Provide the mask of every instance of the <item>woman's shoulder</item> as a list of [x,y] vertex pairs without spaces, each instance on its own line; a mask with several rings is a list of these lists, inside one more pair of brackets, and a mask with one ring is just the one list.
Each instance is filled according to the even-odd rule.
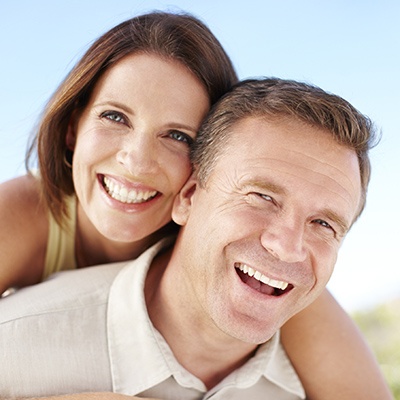
[[[33,219],[36,215],[41,216],[46,212],[46,207],[41,195],[41,186],[40,179],[33,175],[28,174],[26,175],[17,177],[0,184],[0,203],[3,207],[0,209],[0,213],[19,218],[23,217],[24,214],[29,214]],[[10,211],[15,210],[15,211],[6,213],[7,209]],[[7,206],[12,207],[9,210]]]
[[30,284],[40,280],[47,245],[48,227],[48,208],[42,198],[40,180],[32,175],[28,174],[10,180],[0,184],[0,217],[3,225],[0,231],[0,249],[2,256],[2,266],[0,270],[0,282],[21,285]]

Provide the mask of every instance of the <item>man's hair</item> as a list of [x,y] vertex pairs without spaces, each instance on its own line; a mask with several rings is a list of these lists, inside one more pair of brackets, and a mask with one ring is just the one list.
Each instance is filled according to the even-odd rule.
[[204,187],[210,174],[214,168],[219,155],[226,149],[232,127],[240,121],[248,117],[263,118],[270,121],[275,121],[282,118],[292,118],[315,127],[320,128],[331,134],[337,142],[354,150],[358,157],[361,181],[361,200],[358,218],[365,206],[367,189],[370,178],[371,168],[368,152],[377,142],[377,137],[374,126],[370,119],[362,114],[343,98],[326,92],[320,88],[313,85],[295,81],[275,78],[265,78],[263,79],[251,79],[240,82],[215,105],[204,122],[201,128],[191,152],[191,160],[196,171],[199,185]]

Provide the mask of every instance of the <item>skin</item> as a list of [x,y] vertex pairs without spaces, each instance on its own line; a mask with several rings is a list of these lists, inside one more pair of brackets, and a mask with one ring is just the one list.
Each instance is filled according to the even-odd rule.
[[[74,183],[78,199],[77,212],[76,258],[79,267],[135,258],[147,247],[158,239],[157,230],[170,221],[173,200],[191,173],[191,168],[188,156],[189,144],[195,137],[201,122],[209,108],[209,99],[205,89],[197,78],[182,64],[151,55],[135,54],[123,59],[105,73],[96,86],[87,106],[80,115],[76,114],[70,122],[66,140],[69,147],[74,150],[73,167]],[[2,220],[2,228],[0,232],[0,251],[2,255],[2,264],[0,268],[0,293],[12,286],[22,286],[38,283],[41,279],[46,251],[48,232],[48,210],[41,200],[38,181],[32,177],[24,176],[0,185],[0,216]],[[135,204],[122,203],[109,195],[104,185],[104,177],[108,177],[108,182],[138,193],[148,199]],[[24,243],[24,252],[19,250]]]
[[[170,221],[173,200],[189,176],[191,168],[188,156],[189,144],[194,140],[201,122],[209,108],[209,100],[205,89],[195,76],[181,64],[164,60],[157,56],[138,53],[127,57],[105,73],[96,86],[89,103],[76,122],[71,123],[67,138],[68,145],[74,150],[73,167],[73,176],[78,202],[78,228],[83,239],[80,243],[81,257],[90,265],[96,263],[100,254],[107,256],[100,259],[123,260],[134,258],[154,241],[152,234]],[[127,192],[134,202],[120,202],[126,200]]]
[[[354,322],[343,311],[326,289],[319,298],[304,310],[290,319],[281,330],[281,339],[287,353],[300,377],[307,394],[307,399],[311,400],[320,399],[327,400],[348,399],[393,400],[394,398],[390,391],[380,370],[374,355]],[[329,372],[321,376],[321,371]]]
[[[135,55],[125,59],[108,71],[96,87],[88,106],[71,120],[67,137],[68,146],[74,150],[73,174],[79,200],[76,245],[76,255],[79,267],[134,258],[159,236],[153,232],[170,220],[173,199],[190,174],[187,140],[193,139],[202,119],[210,106],[207,95],[200,82],[180,64],[147,55]],[[386,392],[386,388],[375,362],[352,326],[348,317],[332,299],[328,301],[319,301],[283,329],[283,341],[295,366],[305,383],[306,390],[325,400],[330,392],[337,387],[337,382],[346,382],[347,370],[329,385],[317,388],[313,378],[322,374],[322,379],[333,378],[333,373],[323,374],[321,368],[311,369],[319,363],[303,367],[305,357],[309,360],[324,353],[324,345],[328,340],[332,349],[336,343],[337,352],[331,351],[330,355],[352,353],[355,362],[354,371],[361,363],[369,373],[367,383],[361,376],[357,385],[352,377],[352,388],[365,388],[364,400],[372,393]],[[0,270],[0,293],[12,286],[24,286],[38,283],[41,279],[46,251],[48,232],[48,211],[41,198],[38,181],[28,175],[0,184],[0,216],[2,223],[0,234],[0,251],[2,255]],[[157,197],[145,203],[133,205],[122,204],[108,195],[102,183],[104,175],[121,186],[149,193],[157,190]],[[332,335],[331,323],[324,324],[316,317],[328,311],[349,327],[347,339],[338,343]],[[306,342],[315,332],[325,339],[310,343]],[[332,359],[330,370],[338,371],[338,359]],[[354,399],[353,392],[349,392],[349,399]],[[21,242],[25,248],[21,252]],[[352,368],[347,360],[347,368]]]
[[[66,395],[46,397],[50,399],[61,400],[65,399],[74,400],[90,400],[94,399],[99,400],[129,400],[127,399],[134,400],[138,399],[145,400],[158,400],[153,398],[145,398],[120,394],[112,393],[83,393],[79,394],[71,395]],[[24,398],[24,400],[36,400],[43,399],[43,397],[32,397],[28,398]],[[4,399],[1,396],[0,399]]]
[[[241,365],[253,354],[257,344],[265,342],[290,318],[315,300],[323,291],[332,273],[340,245],[359,209],[361,191],[358,162],[355,152],[335,142],[328,133],[293,120],[285,120],[278,123],[249,117],[232,127],[227,150],[221,155],[204,188],[199,187],[194,175],[186,184],[178,197],[173,210],[173,218],[182,228],[174,251],[169,262],[159,262],[158,267],[150,272],[148,284],[148,308],[153,322],[167,340],[179,361],[210,388],[214,386],[231,371]],[[273,289],[237,271],[244,264],[268,277],[269,284],[276,286],[288,282],[287,290],[279,296],[273,296]],[[196,349],[190,347],[188,343],[196,343]],[[179,332],[170,327],[179,327]],[[207,224],[203,223],[207,214]],[[154,295],[154,288],[159,288]]]

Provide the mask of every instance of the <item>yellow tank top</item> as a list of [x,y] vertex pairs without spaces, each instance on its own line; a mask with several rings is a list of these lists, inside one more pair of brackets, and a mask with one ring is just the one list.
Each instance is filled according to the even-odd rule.
[[49,231],[46,255],[45,262],[45,266],[42,278],[43,279],[47,278],[50,274],[63,270],[76,269],[77,267],[75,257],[75,239],[76,217],[76,196],[69,196],[66,200],[69,218],[64,221],[63,227],[60,226],[55,220],[52,214],[49,211]]

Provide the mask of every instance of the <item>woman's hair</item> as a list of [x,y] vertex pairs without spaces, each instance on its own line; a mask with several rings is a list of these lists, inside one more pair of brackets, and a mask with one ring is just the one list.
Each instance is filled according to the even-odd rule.
[[355,151],[358,158],[360,172],[362,196],[358,217],[361,213],[365,205],[367,189],[370,178],[371,169],[369,157],[369,150],[377,144],[379,137],[371,120],[362,114],[348,102],[339,96],[328,93],[318,87],[300,82],[275,78],[251,79],[239,83],[218,102],[213,108],[202,125],[194,145],[191,150],[191,160],[197,173],[199,184],[204,187],[211,172],[220,154],[227,150],[231,129],[239,122],[249,117],[262,118],[272,122],[280,119],[293,118],[323,130],[329,134],[339,143]]
[[165,59],[176,60],[184,65],[202,82],[208,93],[212,105],[238,80],[230,59],[212,32],[199,19],[187,14],[175,14],[163,12],[154,12],[138,16],[121,23],[107,32],[95,41],[58,88],[48,103],[38,127],[37,134],[30,141],[26,156],[26,165],[28,172],[36,151],[42,183],[43,196],[56,220],[61,223],[63,214],[67,214],[64,196],[74,194],[74,189],[71,170],[64,161],[67,152],[66,137],[68,126],[73,113],[77,110],[81,110],[87,105],[94,87],[104,72],[124,57],[137,52],[159,55]]

